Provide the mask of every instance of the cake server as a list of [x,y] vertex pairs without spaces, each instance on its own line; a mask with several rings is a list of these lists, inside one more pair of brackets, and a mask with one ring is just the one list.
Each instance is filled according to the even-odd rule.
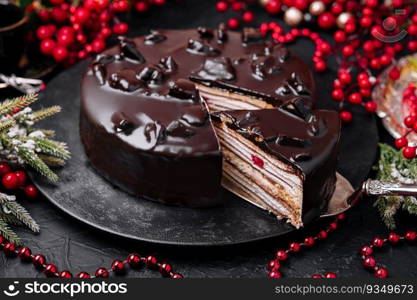
[[329,202],[327,211],[320,217],[327,217],[336,215],[345,211],[357,203],[360,198],[364,196],[417,196],[417,185],[413,184],[405,184],[397,182],[388,182],[372,179],[368,179],[363,183],[359,189],[355,190],[347,179],[337,172],[336,176],[337,178],[335,191]]

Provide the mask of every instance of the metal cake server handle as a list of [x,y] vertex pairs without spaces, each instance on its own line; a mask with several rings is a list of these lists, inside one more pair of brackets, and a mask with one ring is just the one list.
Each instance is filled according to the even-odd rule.
[[359,189],[355,191],[349,181],[344,177],[338,173],[337,174],[336,187],[333,195],[329,202],[327,212],[321,215],[321,217],[327,217],[336,215],[345,211],[357,203],[358,200],[363,196],[417,196],[417,185],[413,184],[404,184],[397,182],[386,182],[378,180],[368,179],[364,182]]

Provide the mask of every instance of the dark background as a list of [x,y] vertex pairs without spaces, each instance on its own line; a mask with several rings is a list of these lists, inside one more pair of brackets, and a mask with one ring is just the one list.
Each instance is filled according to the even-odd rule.
[[[113,259],[124,259],[130,251],[137,252],[143,256],[153,254],[161,261],[165,260],[172,264],[175,270],[188,277],[264,277],[267,273],[265,267],[268,261],[273,258],[276,250],[287,246],[291,240],[302,240],[306,235],[318,232],[329,220],[318,222],[307,229],[285,237],[244,245],[224,247],[188,248],[147,244],[118,238],[91,228],[67,216],[42,198],[33,203],[22,199],[22,203],[43,228],[39,235],[34,235],[26,229],[17,229],[18,234],[23,238],[24,244],[30,247],[34,253],[41,253],[45,255],[48,262],[55,263],[60,270],[68,269],[75,274],[82,270],[93,274],[98,267],[109,267]],[[285,277],[309,277],[315,273],[335,272],[341,277],[366,277],[373,276],[363,269],[358,252],[361,246],[368,243],[375,236],[384,236],[389,232],[382,223],[375,208],[372,208],[372,199],[364,199],[347,214],[347,218],[336,232],[315,247],[291,257],[281,269]],[[151,28],[187,28],[201,26],[214,26],[234,15],[233,11],[219,15],[215,10],[214,5],[215,1],[183,0],[182,3],[169,2],[166,6],[154,10],[144,17],[133,13],[129,17],[131,35],[145,34]],[[404,247],[387,247],[376,253],[377,261],[388,268],[392,277],[402,277],[417,276],[417,255],[416,248],[412,246]],[[21,263],[19,259],[7,259],[0,253],[0,277],[43,277],[44,275],[36,270],[29,264]],[[330,65],[330,70],[317,77],[319,97],[328,97],[336,67],[333,61]],[[289,47],[296,53],[308,61],[313,51],[313,46],[311,42],[304,39]],[[398,232],[416,228],[415,224],[416,218],[401,213],[398,224]],[[159,273],[144,269],[137,271],[129,271],[127,277],[160,277]],[[255,10],[255,24],[265,21],[276,20],[270,17],[258,6]],[[380,125],[378,120],[380,141],[392,143],[392,139]],[[5,98],[7,92],[1,91],[0,97]]]

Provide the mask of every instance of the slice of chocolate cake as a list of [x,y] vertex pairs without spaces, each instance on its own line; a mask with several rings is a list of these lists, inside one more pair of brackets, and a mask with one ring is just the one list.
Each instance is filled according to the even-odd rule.
[[212,117],[217,136],[220,142],[223,159],[223,186],[227,189],[256,205],[275,214],[280,219],[286,219],[293,225],[298,228],[303,225],[304,221],[317,217],[326,208],[335,186],[335,176],[340,128],[340,121],[337,112],[318,110],[311,111],[302,104],[302,99],[297,99],[290,105],[279,109],[241,110],[214,113]]

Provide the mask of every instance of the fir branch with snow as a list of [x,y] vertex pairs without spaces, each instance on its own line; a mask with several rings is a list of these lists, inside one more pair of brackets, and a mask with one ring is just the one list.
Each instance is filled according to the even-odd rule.
[[[30,167],[53,182],[58,181],[58,176],[49,166],[63,166],[66,160],[70,158],[70,154],[65,143],[52,140],[54,136],[54,131],[49,129],[39,129],[34,127],[34,124],[61,111],[61,107],[55,106],[34,111],[29,106],[39,98],[36,93],[6,100],[0,103],[0,156],[7,161]],[[22,205],[17,202],[15,196],[0,193],[0,234],[8,240],[17,244],[21,243],[19,238],[11,228],[10,225],[25,225],[34,232],[39,232],[39,226]]]
[[[404,157],[401,152],[385,144],[380,144],[380,158],[377,167],[378,168],[377,179],[384,181],[395,182],[399,182],[405,184],[417,184],[417,162],[415,159],[409,160]],[[399,209],[401,209],[413,215],[417,215],[417,199],[412,196],[381,196],[374,203],[374,205],[378,210],[384,223],[389,229],[393,229],[396,227],[395,218],[394,218]]]

